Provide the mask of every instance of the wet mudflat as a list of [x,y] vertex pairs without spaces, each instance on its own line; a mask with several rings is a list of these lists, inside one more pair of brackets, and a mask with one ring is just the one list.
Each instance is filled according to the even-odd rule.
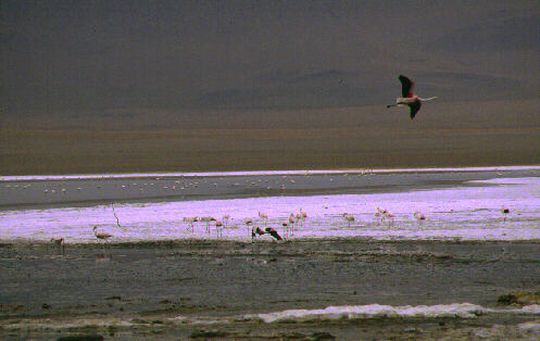
[[540,245],[539,241],[501,242],[413,241],[380,241],[353,239],[297,240],[281,242],[188,241],[124,243],[111,245],[67,244],[64,252],[54,245],[39,243],[3,244],[0,248],[0,337],[6,339],[24,337],[49,339],[53,337],[94,334],[123,339],[141,338],[155,335],[167,339],[198,337],[261,339],[322,339],[333,336],[339,339],[412,337],[417,338],[464,337],[500,334],[512,338],[537,337],[539,314],[479,314],[473,318],[443,316],[350,318],[314,320],[310,319],[265,323],[253,315],[296,309],[323,309],[329,306],[359,306],[375,304],[394,306],[446,305],[466,303],[497,309],[499,296],[518,291],[537,291],[540,287]]
[[0,177],[0,211],[13,209],[85,206],[114,202],[121,203],[136,202],[183,201],[208,199],[297,195],[340,194],[344,193],[355,194],[401,192],[426,189],[447,188],[464,185],[469,181],[477,181],[502,177],[507,178],[536,177],[540,176],[540,169],[536,166],[525,166],[521,167],[488,167],[482,170],[475,171],[465,168],[455,168],[448,171],[411,171],[405,172],[398,170],[385,172],[369,170],[332,171],[316,173],[301,170],[289,175],[287,171],[265,172],[254,174],[239,172],[237,176],[226,173],[215,175],[199,175],[192,173],[188,176],[176,174],[140,174],[125,178],[118,174],[89,176],[58,177],[36,176],[21,177],[20,180],[5,180],[10,177]]

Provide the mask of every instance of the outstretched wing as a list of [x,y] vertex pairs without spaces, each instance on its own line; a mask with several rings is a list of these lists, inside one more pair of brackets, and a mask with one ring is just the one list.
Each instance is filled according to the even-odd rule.
[[411,120],[414,119],[415,116],[420,109],[422,104],[420,100],[417,100],[409,105],[410,109],[410,116]]
[[412,81],[407,77],[403,75],[400,75],[399,78],[400,83],[401,81],[402,87],[402,97],[412,97],[413,95],[414,82]]
[[275,229],[271,228],[266,228],[266,232],[270,234],[271,236],[277,240],[282,240],[282,238]]

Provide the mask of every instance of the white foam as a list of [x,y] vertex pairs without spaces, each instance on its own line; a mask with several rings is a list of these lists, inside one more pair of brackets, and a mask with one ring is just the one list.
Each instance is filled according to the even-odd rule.
[[531,321],[533,322],[528,322],[522,323],[518,325],[518,328],[524,331],[532,332],[536,333],[540,333],[540,321]]
[[247,315],[245,319],[258,319],[266,323],[285,322],[291,322],[296,321],[301,322],[323,320],[379,318],[381,317],[388,318],[404,317],[415,318],[421,317],[428,318],[453,317],[460,318],[474,318],[482,314],[497,313],[526,314],[532,314],[536,315],[540,314],[539,306],[526,306],[520,309],[502,309],[486,308],[479,305],[467,303],[455,303],[451,304],[410,306],[396,306],[373,304],[369,305],[349,306],[332,306],[322,309],[301,309],[287,310],[278,312]]
[[425,168],[406,168],[384,169],[350,169],[328,170],[272,170],[250,171],[207,172],[161,172],[139,173],[124,173],[82,174],[60,175],[24,175],[18,176],[12,175],[0,176],[0,181],[33,181],[56,180],[108,179],[137,178],[148,178],[165,177],[169,178],[182,177],[203,177],[246,176],[285,175],[309,175],[332,174],[362,174],[371,173],[376,174],[399,173],[429,173],[452,172],[477,172],[508,171],[540,170],[540,166],[536,165],[524,165],[522,166],[503,166],[481,167]]
[[[163,320],[171,324],[193,325],[210,325],[247,322],[255,320],[267,323],[292,322],[307,322],[346,319],[352,320],[359,319],[384,318],[425,318],[429,319],[442,318],[457,318],[470,319],[486,314],[540,315],[540,305],[525,306],[521,308],[489,308],[469,303],[454,303],[437,305],[401,306],[381,305],[377,304],[344,306],[330,306],[323,309],[296,309],[267,313],[226,316],[185,316],[167,317]],[[102,327],[133,328],[140,324],[147,325],[147,321],[128,316],[122,317],[75,317],[53,318],[34,318],[9,320],[1,326],[6,330],[53,330],[74,329],[84,327]],[[518,324],[518,328],[526,332],[538,332],[540,324],[536,321]]]
[[191,317],[180,315],[177,316],[172,318],[168,318],[168,320],[174,323],[194,325],[209,325],[225,323],[229,322],[229,318],[225,317],[218,318],[214,317],[215,318],[205,317]]

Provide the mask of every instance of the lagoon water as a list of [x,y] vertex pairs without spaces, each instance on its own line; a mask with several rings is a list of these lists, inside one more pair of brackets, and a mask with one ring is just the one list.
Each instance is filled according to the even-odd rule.
[[[251,228],[244,223],[249,218],[258,226],[272,226],[287,239],[362,237],[385,240],[444,240],[451,239],[474,240],[540,240],[540,167],[525,167],[385,170],[305,171],[212,173],[197,173],[30,177],[3,177],[1,182],[0,240],[43,241],[63,237],[67,243],[97,243],[92,231],[93,226],[112,234],[114,242],[153,240],[197,239],[219,239],[251,241]],[[228,215],[221,235],[212,223],[197,222],[192,229],[182,218],[212,216],[219,220]],[[291,214],[297,213],[301,209],[307,213],[307,219],[287,228],[281,226]],[[394,217],[384,219],[374,216],[378,208],[388,210]],[[425,217],[424,221],[415,219],[414,212],[421,212]],[[259,218],[258,212],[268,215],[268,222]],[[354,217],[354,221],[345,221],[344,213]]]

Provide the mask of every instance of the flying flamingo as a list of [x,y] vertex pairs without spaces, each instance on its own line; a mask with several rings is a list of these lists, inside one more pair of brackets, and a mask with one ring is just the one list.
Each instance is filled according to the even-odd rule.
[[413,119],[420,109],[423,102],[429,101],[437,98],[438,97],[422,98],[418,96],[413,93],[414,82],[404,75],[400,75],[399,80],[402,85],[402,97],[398,97],[395,104],[387,105],[387,108],[398,106],[403,106],[405,105],[409,107],[411,120]]

